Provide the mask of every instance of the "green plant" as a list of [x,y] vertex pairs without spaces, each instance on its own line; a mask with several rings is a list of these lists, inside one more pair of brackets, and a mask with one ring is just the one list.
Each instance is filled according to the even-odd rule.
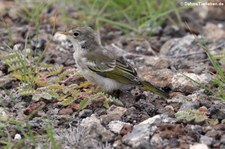
[[[120,27],[126,31],[133,31],[136,33],[141,33],[148,28],[153,31],[160,25],[165,22],[166,19],[173,20],[178,20],[179,25],[183,23],[182,22],[179,13],[180,10],[186,7],[177,7],[178,0],[168,1],[161,1],[163,0],[158,1],[142,0],[143,1],[135,0],[122,0],[124,1],[118,0],[107,0],[103,1],[95,0],[84,0],[82,1],[78,1],[74,2],[74,7],[78,14],[80,13],[80,17],[77,22],[78,24],[95,25],[98,29],[101,24],[105,24],[105,23],[114,25]],[[66,15],[63,15],[64,17],[69,18],[70,14],[66,12]],[[174,14],[175,18],[173,18],[169,15]],[[67,0],[66,2],[72,4],[71,1]],[[65,14],[65,10],[63,10],[63,14]],[[172,21],[173,23],[178,22],[176,21]]]
[[[43,130],[43,134],[39,134],[35,129],[33,129],[31,125],[27,119],[23,121],[14,120],[10,118],[6,119],[3,119],[4,118],[0,117],[0,126],[5,126],[0,129],[0,146],[7,149],[16,148],[33,148],[37,147],[48,148],[53,148],[57,149],[60,148],[58,143],[56,141],[55,136],[54,129],[49,123],[45,128],[41,128],[46,131],[44,132]],[[12,128],[16,129],[18,135],[22,137],[19,139],[13,139],[9,132],[8,128]],[[44,143],[43,141],[44,139]]]
[[202,122],[208,119],[207,115],[206,115],[207,113],[197,110],[193,109],[187,109],[189,110],[178,111],[175,115],[178,120],[185,120],[189,122],[189,121],[193,121],[197,123]]

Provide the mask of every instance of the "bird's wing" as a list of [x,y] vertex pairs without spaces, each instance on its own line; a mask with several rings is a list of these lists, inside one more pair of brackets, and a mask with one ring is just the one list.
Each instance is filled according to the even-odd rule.
[[125,84],[139,84],[138,77],[137,78],[137,73],[134,68],[133,68],[126,62],[122,59],[116,59],[118,60],[112,59],[107,61],[102,62],[100,61],[94,61],[95,65],[88,65],[88,68],[93,71],[102,76],[108,78],[115,80],[118,82]]

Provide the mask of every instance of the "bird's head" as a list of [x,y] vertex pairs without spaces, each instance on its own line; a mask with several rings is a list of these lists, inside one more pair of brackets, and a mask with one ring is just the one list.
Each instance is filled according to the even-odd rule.
[[99,43],[97,37],[98,37],[94,30],[92,28],[88,27],[73,27],[64,32],[59,32],[62,34],[66,35],[66,36],[72,43],[75,50],[79,48],[80,49],[88,50],[94,48],[94,46],[99,46]]

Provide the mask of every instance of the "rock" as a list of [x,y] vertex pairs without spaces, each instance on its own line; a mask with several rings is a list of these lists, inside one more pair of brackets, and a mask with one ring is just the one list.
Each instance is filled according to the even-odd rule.
[[209,149],[207,145],[205,144],[193,144],[195,145],[190,145],[190,148],[188,149]]
[[140,123],[139,125],[143,125],[146,124],[151,125],[156,123],[160,123],[162,119],[160,115],[156,115],[156,116],[149,118],[146,120]]
[[220,120],[225,119],[225,104],[221,103],[215,103],[217,104],[213,104],[209,109],[209,113],[210,111],[211,116],[213,119],[217,119]]
[[61,115],[69,115],[73,113],[73,110],[70,108],[64,108],[60,110],[59,113]]
[[151,138],[150,142],[152,146],[158,146],[156,145],[162,144],[163,140],[160,136],[159,134],[154,134]]
[[2,121],[7,121],[9,118],[10,117],[8,111],[7,112],[4,108],[0,107],[0,117]]
[[135,103],[134,105],[136,109],[142,111],[143,112],[145,112],[150,116],[156,115],[155,114],[157,110],[155,106],[148,100],[144,99],[140,98],[142,99],[140,99],[136,102]]
[[219,5],[217,6],[207,6],[207,11],[208,9],[207,14],[207,18],[210,19],[224,20],[225,18],[225,14],[224,16],[225,12],[225,2],[220,0],[208,0],[208,3],[216,3]]
[[153,69],[155,70],[148,68],[150,67],[144,66],[140,68],[139,67],[138,71],[140,75],[141,76],[143,77],[140,77],[147,81],[158,87],[162,87],[161,88],[170,86],[170,85],[172,81],[173,76],[173,72],[169,69],[159,69],[157,70]]
[[127,124],[123,125],[123,126],[120,131],[120,135],[122,136],[126,135],[132,131],[133,130],[133,126],[128,124]]
[[213,41],[216,41],[222,38],[225,38],[225,33],[224,29],[220,28],[219,27],[219,26],[209,22],[210,23],[205,24],[207,25],[203,27],[203,36],[204,34],[206,38]]
[[15,79],[8,76],[3,76],[1,77],[0,78],[0,88],[8,89],[12,87],[13,84],[12,83],[13,79],[14,81]]
[[20,134],[15,134],[14,139],[15,140],[20,140],[22,138]]
[[154,125],[152,128],[152,125],[157,124],[161,122],[161,116],[159,115],[157,115],[153,117],[146,120],[142,122],[137,125],[134,126],[132,132],[127,134],[127,135],[123,137],[122,142],[124,143],[132,146],[132,148],[146,148],[144,149],[150,148],[150,144],[149,140],[151,135],[153,134],[156,129],[156,128]]
[[157,69],[168,68],[170,64],[170,61],[165,57],[148,56],[144,57],[145,61],[145,65],[148,66],[152,67]]
[[221,143],[225,145],[225,134],[221,136],[220,141]]
[[113,132],[119,134],[120,133],[122,128],[126,125],[126,127],[131,126],[131,127],[133,126],[129,123],[127,123],[120,121],[111,121],[108,125],[109,129]]
[[154,134],[153,133],[152,128],[147,124],[141,124],[134,126],[133,131],[130,133],[126,135],[122,138],[122,142],[126,144],[131,146],[133,148],[142,148],[146,149],[150,148],[150,141],[149,143],[150,135]]
[[[173,123],[177,122],[177,119],[172,117],[170,117],[166,114],[162,114],[161,117],[161,122],[164,123],[168,123],[173,124]],[[156,121],[159,122],[160,124],[160,121]]]
[[160,54],[168,56],[178,56],[189,53],[189,49],[187,47],[191,46],[195,40],[195,36],[193,35],[187,35],[181,38],[174,38],[168,41],[162,45],[160,52]]
[[107,124],[111,121],[116,120],[120,120],[122,116],[126,113],[127,109],[123,107],[113,106],[115,105],[111,106],[107,111],[107,114],[106,115],[102,115],[101,114],[100,119],[103,124]]
[[100,121],[93,113],[91,116],[86,118],[82,120],[80,126],[81,126],[86,130],[88,135],[84,138],[82,138],[87,140],[83,142],[86,142],[87,144],[91,142],[87,141],[91,139],[98,141],[98,142],[100,141],[105,142],[109,141],[108,142],[112,140],[113,138],[113,134],[108,130],[104,127],[103,126],[100,122]]
[[79,112],[79,117],[81,118],[85,118],[91,116],[91,114],[94,112],[92,110],[88,109],[83,109],[83,110]]
[[[185,93],[191,93],[198,90],[199,89],[198,84],[196,84],[195,82],[191,81],[194,80],[199,83],[205,85],[203,84],[208,84],[209,80],[210,82],[210,78],[209,76],[205,74],[197,75],[193,73],[177,73],[177,74],[173,76],[172,81],[172,89],[178,91]],[[190,80],[191,78],[192,80]]]
[[47,40],[41,39],[38,40],[34,39],[32,41],[31,39],[31,44],[34,49],[43,50],[44,50],[46,41]]
[[18,51],[24,49],[22,47],[24,46],[20,43],[16,44],[13,46],[13,51]]
[[206,136],[201,136],[200,141],[200,143],[205,144],[209,146],[213,143],[213,138]]
[[225,18],[224,14],[225,12],[225,5],[224,1],[218,0],[208,0],[208,3],[214,3],[221,4],[223,3],[223,5],[215,6],[208,5],[210,6],[204,5],[202,7],[202,5],[198,7],[194,7],[194,11],[198,14],[201,19],[209,19],[224,20]]
[[180,108],[179,111],[182,111],[190,109],[198,109],[200,105],[198,101],[186,101],[188,102],[183,102],[183,103]]

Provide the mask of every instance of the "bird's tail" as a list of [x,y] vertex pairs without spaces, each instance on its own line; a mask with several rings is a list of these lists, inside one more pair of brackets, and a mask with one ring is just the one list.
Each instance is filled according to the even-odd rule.
[[161,90],[155,87],[150,83],[146,81],[141,81],[141,83],[145,89],[146,89],[160,96],[165,98],[169,98],[169,94],[168,94]]

